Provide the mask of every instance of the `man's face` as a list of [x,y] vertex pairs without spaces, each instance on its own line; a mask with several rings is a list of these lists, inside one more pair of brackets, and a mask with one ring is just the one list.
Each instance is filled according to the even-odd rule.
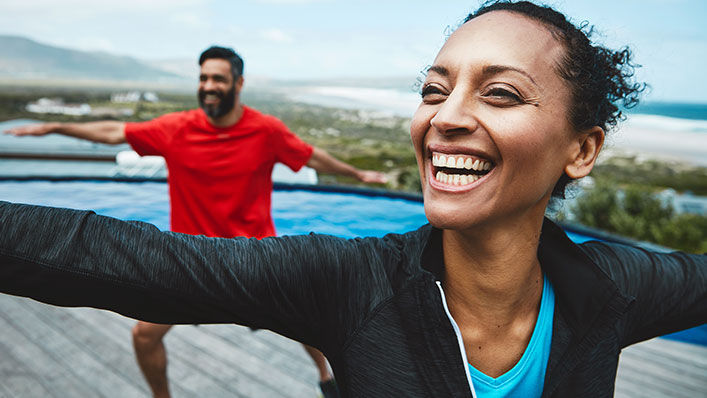
[[232,76],[230,63],[226,60],[222,59],[207,59],[202,63],[200,72],[198,94],[199,105],[211,119],[217,119],[227,114],[234,108],[238,94],[237,85]]

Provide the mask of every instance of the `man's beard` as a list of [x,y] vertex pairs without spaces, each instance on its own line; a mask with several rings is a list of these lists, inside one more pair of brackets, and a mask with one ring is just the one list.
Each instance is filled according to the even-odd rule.
[[[224,93],[217,91],[208,91],[198,90],[198,97],[199,105],[210,118],[217,119],[225,115],[234,108],[236,96],[235,83],[228,92]],[[218,105],[208,104],[204,104],[205,95],[217,95],[220,101],[219,101]]]

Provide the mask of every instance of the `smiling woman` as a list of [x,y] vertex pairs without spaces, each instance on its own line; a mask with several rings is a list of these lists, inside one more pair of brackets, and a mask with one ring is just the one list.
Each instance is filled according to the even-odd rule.
[[329,358],[343,396],[474,397],[612,397],[619,354],[624,347],[649,338],[704,323],[707,316],[707,258],[683,253],[654,253],[628,246],[595,242],[575,244],[543,214],[551,198],[568,179],[580,178],[590,173],[604,140],[605,130],[619,118],[617,102],[632,103],[641,87],[627,81],[628,51],[613,52],[591,44],[584,33],[556,11],[526,2],[498,1],[482,7],[449,37],[429,70],[422,88],[422,101],[411,123],[411,135],[420,171],[425,211],[430,224],[407,234],[391,234],[381,238],[345,239],[317,234],[263,239],[218,239],[162,232],[146,223],[128,223],[87,212],[0,203],[0,291],[65,306],[89,305],[157,323],[235,323],[269,329],[320,349]]

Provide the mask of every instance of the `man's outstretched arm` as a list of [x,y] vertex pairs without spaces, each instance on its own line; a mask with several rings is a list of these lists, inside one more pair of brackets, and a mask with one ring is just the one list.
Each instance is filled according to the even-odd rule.
[[306,165],[312,168],[319,172],[327,174],[337,174],[352,177],[364,183],[386,183],[388,179],[383,173],[375,171],[358,169],[351,165],[341,161],[335,158],[320,148],[314,147],[312,154]]
[[125,123],[117,121],[99,121],[95,122],[75,123],[62,123],[56,122],[25,125],[7,130],[4,133],[18,136],[40,136],[52,133],[55,133],[101,143],[114,145],[121,144],[126,142],[125,129]]

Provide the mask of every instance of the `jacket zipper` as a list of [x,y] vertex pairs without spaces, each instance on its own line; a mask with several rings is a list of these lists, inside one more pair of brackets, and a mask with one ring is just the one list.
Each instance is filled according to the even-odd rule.
[[442,301],[443,306],[446,314],[453,327],[459,346],[464,366],[465,374],[472,394],[472,398],[477,398],[473,384],[468,366],[468,361],[461,333],[459,328],[457,324],[454,320],[450,313],[446,302],[446,298],[443,290],[440,281],[435,281],[439,289]]

